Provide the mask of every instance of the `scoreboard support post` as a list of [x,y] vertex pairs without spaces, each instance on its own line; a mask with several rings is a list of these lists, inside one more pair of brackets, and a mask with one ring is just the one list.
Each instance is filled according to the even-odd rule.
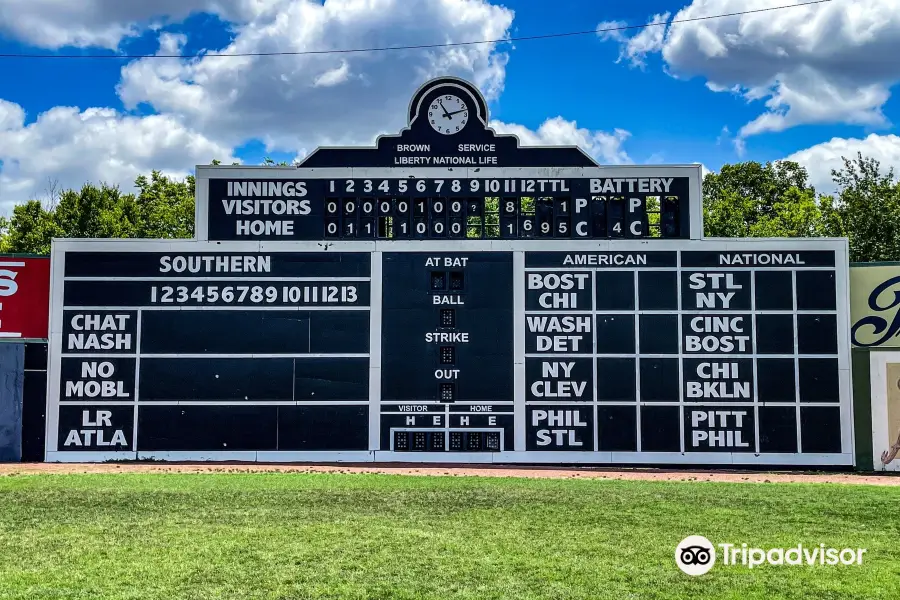
[[419,88],[410,103],[408,125],[399,135],[380,137],[372,148],[319,148],[295,168],[198,166],[195,240],[57,240],[53,241],[46,452],[49,461],[188,460],[842,466],[854,465],[849,349],[848,249],[846,239],[703,239],[700,166],[601,166],[576,147],[519,147],[517,139],[490,130],[485,99],[471,83],[442,77]]

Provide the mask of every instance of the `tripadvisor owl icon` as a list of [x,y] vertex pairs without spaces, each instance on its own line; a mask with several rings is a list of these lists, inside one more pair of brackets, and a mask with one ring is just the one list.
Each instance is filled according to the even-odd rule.
[[705,574],[714,566],[716,558],[714,546],[705,536],[693,535],[687,537],[678,544],[675,551],[675,560],[678,567],[685,573],[692,576],[697,576]]

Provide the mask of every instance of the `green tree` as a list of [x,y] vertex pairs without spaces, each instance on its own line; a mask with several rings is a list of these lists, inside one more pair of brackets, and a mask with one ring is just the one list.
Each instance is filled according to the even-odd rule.
[[843,158],[844,168],[832,172],[833,179],[839,189],[831,217],[849,237],[850,260],[854,262],[887,261],[900,261],[900,184],[895,180],[893,168],[883,172],[880,163],[875,159],[863,157],[859,152],[854,160]]
[[807,171],[797,163],[790,161],[769,162],[764,165],[758,162],[750,161],[723,166],[719,173],[708,173],[703,182],[704,235],[711,237],[810,237],[834,234],[835,220],[825,217],[833,203],[828,196],[817,197],[815,189],[809,185]]
[[136,179],[137,194],[123,193],[117,186],[85,184],[80,190],[68,190],[61,193],[57,201],[47,206],[36,200],[14,207],[11,218],[0,221],[0,250],[5,252],[49,254],[52,238],[142,238],[173,239],[192,238],[194,229],[194,180],[192,176],[183,181],[174,180],[155,171],[149,177],[141,176]]
[[51,241],[53,237],[60,237],[62,232],[54,221],[52,212],[44,208],[41,202],[37,200],[32,200],[23,204],[15,206],[11,218],[4,220],[3,236],[0,240],[0,251],[7,253],[25,253],[46,254],[50,252]]
[[136,228],[134,234],[128,237],[167,239],[192,238],[194,234],[195,199],[195,179],[193,175],[189,176],[183,181],[177,181],[163,175],[157,171],[153,171],[149,179],[142,175],[136,179],[135,184],[139,191],[134,203]]
[[80,191],[68,190],[60,195],[58,204],[50,209],[51,218],[57,227],[60,237],[83,238],[120,238],[133,237],[137,229],[137,219],[135,202],[133,194],[123,194],[116,186],[85,184]]

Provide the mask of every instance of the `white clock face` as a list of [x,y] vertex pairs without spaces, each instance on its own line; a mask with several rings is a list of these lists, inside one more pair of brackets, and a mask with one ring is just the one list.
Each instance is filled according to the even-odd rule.
[[468,108],[464,101],[456,95],[448,94],[436,97],[428,107],[427,118],[433,129],[442,134],[447,135],[455,134],[462,130],[468,121]]

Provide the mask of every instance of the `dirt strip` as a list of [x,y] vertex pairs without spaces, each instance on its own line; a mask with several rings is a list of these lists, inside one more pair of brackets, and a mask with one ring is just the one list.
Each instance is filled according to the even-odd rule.
[[467,465],[357,464],[319,464],[315,465],[248,463],[107,463],[93,464],[66,463],[20,463],[16,464],[0,464],[0,476],[44,474],[153,473],[258,473],[275,472],[298,473],[334,473],[355,474],[368,473],[429,476],[471,476],[494,477],[554,478],[671,481],[692,481],[770,483],[800,482],[807,483],[831,483],[900,486],[900,473],[868,474],[821,472],[774,472],[739,470],[676,470],[643,468],[537,467]]

